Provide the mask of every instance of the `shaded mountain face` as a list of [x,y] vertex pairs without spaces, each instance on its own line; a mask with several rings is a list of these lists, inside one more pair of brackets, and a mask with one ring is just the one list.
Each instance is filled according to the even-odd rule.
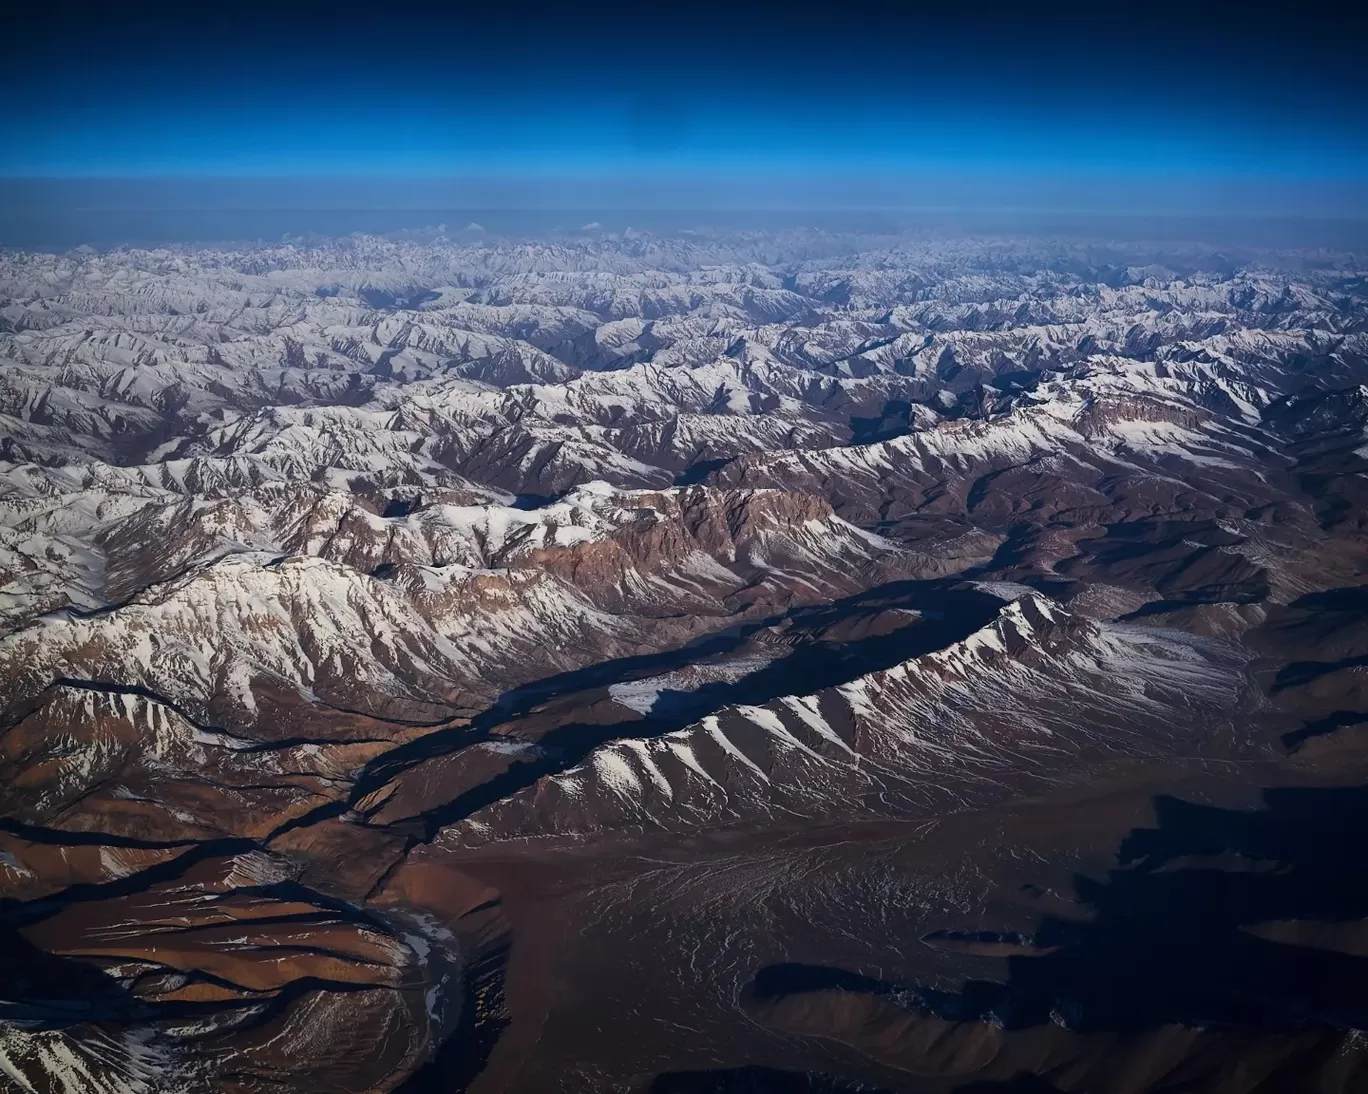
[[1368,762],[1368,285],[1355,255],[796,233],[617,237],[588,232],[541,241],[345,239],[238,249],[0,254],[0,1089],[58,1093],[446,1091],[1358,1091],[1368,1079],[1362,975],[1368,879],[1357,863]]

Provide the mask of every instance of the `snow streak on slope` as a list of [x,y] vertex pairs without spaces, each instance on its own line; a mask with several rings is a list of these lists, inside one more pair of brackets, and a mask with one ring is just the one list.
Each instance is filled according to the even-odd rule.
[[135,1035],[113,1035],[97,1029],[86,1031],[77,1039],[60,1030],[27,1030],[16,1027],[0,1027],[0,1075],[21,1094],[148,1094],[166,1088],[174,1073],[165,1054]]
[[727,707],[690,727],[658,737],[616,740],[596,750],[584,763],[474,815],[443,836],[453,845],[501,838],[662,829],[679,831],[739,823],[790,824],[800,818],[833,820],[895,811],[958,808],[1013,778],[1058,777],[1088,759],[1178,747],[1204,731],[1212,718],[1226,718],[1244,685],[1238,652],[1176,634],[1077,619],[1046,598],[1032,594],[1005,605],[994,621],[956,644],[816,694],[785,697],[764,705]]
[[815,499],[782,494],[691,487],[662,492],[621,492],[596,483],[540,510],[433,504],[414,514],[383,518],[348,495],[311,490],[258,492],[223,501],[151,505],[103,529],[99,541],[106,553],[87,572],[138,592],[109,612],[54,612],[0,639],[0,663],[9,669],[4,691],[12,703],[37,694],[56,678],[111,681],[148,688],[202,717],[238,727],[259,721],[261,690],[379,715],[430,719],[463,702],[462,688],[481,691],[483,679],[523,675],[529,657],[542,670],[579,665],[586,642],[600,657],[645,641],[649,616],[690,603],[702,615],[719,613],[718,600],[750,586],[780,595],[821,597],[907,570],[914,561],[891,544],[843,522]]

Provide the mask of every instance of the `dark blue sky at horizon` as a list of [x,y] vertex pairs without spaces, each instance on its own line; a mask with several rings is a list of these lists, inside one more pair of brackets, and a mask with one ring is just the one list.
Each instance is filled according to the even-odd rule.
[[[437,186],[450,204],[489,205],[488,197],[594,206],[594,197],[664,203],[783,203],[1133,208],[1368,214],[1368,79],[1363,62],[1363,18],[1308,4],[1279,9],[1160,3],[920,6],[870,0],[772,5],[554,6],[243,4],[228,8],[150,2],[127,7],[57,0],[21,15],[0,85],[8,116],[0,163],[3,177],[250,178],[281,178],[346,179],[361,204],[425,201]],[[140,201],[171,200],[154,187]]]

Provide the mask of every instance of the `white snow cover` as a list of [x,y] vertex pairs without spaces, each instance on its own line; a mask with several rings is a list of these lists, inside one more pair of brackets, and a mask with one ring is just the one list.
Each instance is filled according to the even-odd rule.
[[1051,757],[1122,752],[1143,739],[1150,750],[1172,734],[1177,710],[1191,708],[1183,720],[1204,726],[1204,718],[1227,717],[1243,684],[1241,655],[1228,648],[1174,632],[1081,620],[1041,594],[1031,593],[1006,604],[991,623],[945,648],[812,695],[783,697],[763,706],[729,706],[692,726],[660,736],[612,741],[594,750],[585,761],[459,823],[443,837],[453,843],[614,830],[684,829],[762,819],[781,824],[786,815],[840,818],[880,812],[892,802],[956,801],[994,778],[993,772],[1035,767]]

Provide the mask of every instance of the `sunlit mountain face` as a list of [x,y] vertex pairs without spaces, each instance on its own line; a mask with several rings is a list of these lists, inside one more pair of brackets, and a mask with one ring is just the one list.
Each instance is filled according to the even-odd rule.
[[1298,10],[971,6],[949,10],[855,3],[610,9],[257,5],[28,8],[6,24],[0,180],[0,1091],[33,1094],[794,1094],[1353,1094],[1368,1089],[1368,870],[1368,209],[1362,20]]

